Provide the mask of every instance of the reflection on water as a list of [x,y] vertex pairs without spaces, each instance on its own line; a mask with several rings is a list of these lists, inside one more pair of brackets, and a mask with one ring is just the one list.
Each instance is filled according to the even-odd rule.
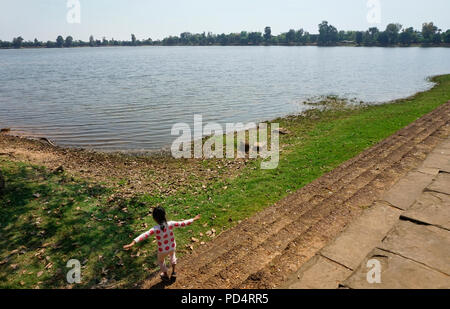
[[450,49],[439,48],[269,47],[120,47],[114,48],[40,49],[26,50],[0,50],[0,127],[10,127],[17,132],[25,132],[48,137],[60,145],[108,150],[152,150],[168,145],[175,137],[170,135],[172,124],[180,122],[192,124],[194,113],[203,115],[204,123],[212,121],[221,123],[265,120],[304,110],[307,106],[300,103],[309,98],[331,94],[376,103],[407,96],[430,87],[426,77],[450,72]]

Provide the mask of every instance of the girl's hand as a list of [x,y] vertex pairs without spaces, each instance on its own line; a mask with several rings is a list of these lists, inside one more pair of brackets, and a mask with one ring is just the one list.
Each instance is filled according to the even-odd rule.
[[194,219],[194,221],[200,220],[201,216],[202,215],[197,215]]
[[135,244],[135,241],[133,241],[133,242],[127,245],[125,245],[124,244],[123,249],[127,251],[132,248]]

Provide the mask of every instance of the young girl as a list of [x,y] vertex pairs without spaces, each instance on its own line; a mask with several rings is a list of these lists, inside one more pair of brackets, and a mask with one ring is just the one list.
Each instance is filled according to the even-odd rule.
[[169,255],[172,268],[172,273],[171,277],[174,282],[176,279],[176,266],[177,260],[175,255],[176,245],[173,229],[175,228],[188,226],[195,221],[200,219],[200,215],[198,215],[192,219],[179,222],[175,222],[173,221],[167,222],[165,209],[161,207],[158,207],[153,210],[153,218],[158,224],[158,225],[134,239],[130,244],[123,247],[126,250],[128,250],[135,245],[135,244],[147,239],[150,235],[155,235],[158,245],[158,252],[157,259],[162,272],[160,276],[162,280],[169,280],[168,269],[165,264],[165,258]]

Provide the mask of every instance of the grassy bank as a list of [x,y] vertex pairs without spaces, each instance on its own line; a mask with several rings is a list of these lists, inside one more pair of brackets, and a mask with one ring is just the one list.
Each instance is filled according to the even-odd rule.
[[[194,247],[211,239],[210,232],[217,234],[305,185],[444,103],[450,100],[450,75],[435,77],[436,87],[426,92],[388,104],[347,109],[334,109],[310,112],[306,115],[277,119],[281,127],[287,128],[292,133],[281,137],[282,151],[279,167],[274,170],[260,170],[258,161],[252,161],[239,173],[239,177],[221,178],[204,188],[199,186],[202,182],[195,178],[193,188],[170,194],[137,194],[132,198],[114,199],[109,198],[117,189],[106,183],[96,183],[75,177],[65,172],[55,172],[43,167],[15,161],[6,156],[0,156],[0,167],[7,181],[7,187],[0,199],[0,287],[37,288],[68,287],[65,278],[68,270],[65,266],[69,259],[78,259],[82,264],[82,283],[74,287],[131,287],[151,274],[156,268],[156,247],[150,241],[141,245],[132,252],[125,252],[120,248],[137,234],[154,225],[149,212],[151,206],[160,205],[166,207],[171,219],[187,218],[199,213],[203,216],[201,221],[183,230],[178,230],[177,239],[180,254],[188,253]],[[203,162],[206,168],[215,169],[215,160]],[[199,241],[192,242],[192,237]]]

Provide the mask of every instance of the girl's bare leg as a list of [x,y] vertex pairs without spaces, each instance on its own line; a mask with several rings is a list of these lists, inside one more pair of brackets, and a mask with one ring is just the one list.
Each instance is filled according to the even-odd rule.
[[162,274],[161,272],[160,276],[168,277],[168,269],[166,265],[165,264],[165,258],[167,254],[158,254],[158,263],[160,267]]
[[172,268],[172,280],[176,280],[176,269],[177,261],[175,253],[175,251],[174,251],[170,253],[171,264]]

